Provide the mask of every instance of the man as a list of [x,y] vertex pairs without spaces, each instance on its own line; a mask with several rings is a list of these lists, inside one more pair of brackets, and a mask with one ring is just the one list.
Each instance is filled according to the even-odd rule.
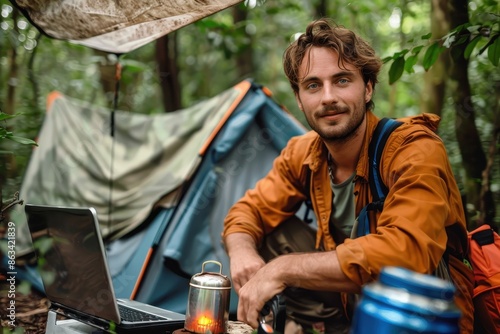
[[[387,142],[381,161],[381,177],[389,189],[383,211],[371,223],[371,234],[357,238],[350,238],[357,216],[362,208],[372,200],[369,188],[368,144],[379,119],[374,115],[372,98],[381,64],[372,47],[353,32],[322,19],[309,24],[305,33],[289,46],[284,54],[284,68],[298,103],[313,131],[299,137],[292,138],[276,160],[270,173],[232,207],[225,220],[223,238],[229,257],[233,285],[239,296],[238,318],[255,328],[258,324],[258,315],[265,302],[277,294],[306,289],[312,292],[324,291],[326,296],[333,294],[331,306],[321,299],[315,307],[328,308],[318,320],[326,324],[326,332],[348,332],[351,315],[347,294],[360,293],[362,286],[376,280],[383,266],[400,266],[422,273],[433,273],[443,262],[457,289],[456,303],[462,311],[461,326],[462,333],[472,333],[472,272],[463,262],[466,251],[466,227],[461,198],[442,142],[434,132],[439,121],[437,116],[427,114],[411,118],[394,131]],[[292,253],[279,256],[266,263],[259,253],[265,236],[280,229],[280,224],[289,222],[306,198],[311,200],[318,224],[315,247],[317,251]],[[316,320],[301,316],[300,304],[291,297],[292,319],[310,329]],[[312,307],[307,300],[304,308]]]

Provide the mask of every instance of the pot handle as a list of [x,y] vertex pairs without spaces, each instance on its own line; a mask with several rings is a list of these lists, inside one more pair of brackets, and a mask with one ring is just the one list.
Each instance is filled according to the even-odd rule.
[[202,263],[202,273],[203,273],[207,272],[205,270],[205,265],[209,263],[217,264],[219,267],[219,274],[222,274],[222,264],[220,262],[213,260],[208,260]]

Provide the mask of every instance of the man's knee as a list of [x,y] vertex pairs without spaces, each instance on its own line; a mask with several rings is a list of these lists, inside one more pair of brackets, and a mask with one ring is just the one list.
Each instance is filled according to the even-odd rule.
[[316,230],[311,226],[301,220],[298,217],[294,216],[289,219],[278,226],[278,227],[265,237],[262,247],[260,249],[260,254],[266,262],[280,255],[296,252],[310,252],[315,251],[316,235]]

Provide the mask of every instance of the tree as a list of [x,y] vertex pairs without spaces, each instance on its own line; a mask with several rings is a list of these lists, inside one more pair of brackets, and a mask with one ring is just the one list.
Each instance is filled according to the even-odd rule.
[[182,89],[179,81],[179,77],[177,61],[178,57],[178,53],[177,32],[172,33],[164,36],[156,41],[155,50],[155,55],[158,68],[158,72],[162,94],[163,105],[166,112],[170,112],[178,110],[182,108],[181,98],[182,94]]
[[[453,104],[455,111],[455,132],[465,172],[465,182],[466,203],[473,206],[473,211],[478,213],[475,217],[471,227],[486,223],[494,227],[495,205],[490,187],[491,182],[492,160],[496,151],[493,144],[499,139],[496,122],[490,147],[490,160],[487,167],[487,161],[477,124],[475,107],[472,100],[473,92],[470,85],[468,72],[470,55],[478,43],[485,37],[486,41],[479,52],[478,56],[486,52],[492,65],[497,67],[500,59],[500,21],[498,15],[492,15],[490,21],[484,21],[475,25],[469,21],[468,2],[461,0],[451,0],[434,3],[433,10],[434,18],[439,17],[440,24],[444,18],[451,30],[446,36],[434,36],[431,40],[432,33],[421,38],[425,40],[430,40],[422,60],[425,70],[435,69],[433,74],[441,74],[430,78],[434,81],[428,85],[435,90],[427,101],[427,106],[432,105],[432,111],[440,111],[443,98],[444,82],[448,80],[447,85],[451,87]],[[406,49],[385,59],[386,63],[392,61],[391,68],[389,72],[391,83],[397,82],[405,70],[411,73],[416,62],[418,55],[425,45],[417,45],[410,50]],[[436,34],[441,35],[442,28]],[[447,7],[447,12],[441,9]],[[495,114],[495,123],[497,118]]]
[[[395,3],[385,0],[351,2],[347,4],[336,1],[285,0],[280,2],[247,0],[256,7],[240,4],[179,29],[175,33],[117,58],[123,68],[121,73],[118,108],[150,114],[192,105],[216,94],[247,77],[267,86],[273,93],[275,99],[307,126],[305,119],[298,108],[282,68],[281,56],[296,32],[303,32],[310,19],[324,16],[331,17],[338,23],[356,31],[371,43],[380,55],[386,56],[375,98],[377,115],[395,117],[407,116],[425,110],[442,115],[440,133],[444,138],[457,178],[475,212],[486,212],[481,191],[500,197],[500,179],[496,146],[496,124],[498,109],[498,66],[498,9],[496,1],[482,0],[468,3],[468,20],[458,22],[459,17],[448,10],[452,0],[402,0]],[[66,94],[97,105],[112,108],[116,85],[116,56],[96,52],[88,48],[40,35],[21,14],[16,17],[10,1],[0,0],[2,11],[0,18],[0,108],[7,112],[7,98],[9,91],[9,73],[16,69],[14,109],[27,117],[13,119],[9,125],[17,135],[34,139],[43,118],[44,98],[51,90],[59,90]],[[4,164],[5,175],[11,173],[6,183],[11,190],[19,188],[23,171],[29,157],[29,149],[22,145],[15,147],[15,164]],[[461,52],[467,63],[470,93],[454,97],[462,100],[458,106],[451,94],[463,86],[463,80],[452,77],[452,61]],[[474,117],[472,124],[461,124],[460,135],[455,120],[459,117]],[[464,127],[476,127],[476,135],[463,135]],[[11,66],[12,50],[15,45],[17,68]],[[471,140],[477,148],[472,149],[468,140],[459,144],[458,135]],[[483,154],[483,158],[477,158],[469,153]],[[424,89],[423,71],[427,77]],[[16,171],[11,170],[14,165],[19,166]],[[431,82],[429,78],[441,80]]]

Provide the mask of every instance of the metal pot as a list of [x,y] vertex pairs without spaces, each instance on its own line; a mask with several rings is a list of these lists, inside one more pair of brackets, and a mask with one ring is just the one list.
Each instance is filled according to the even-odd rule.
[[[187,331],[204,334],[208,332],[215,334],[222,334],[227,332],[227,326],[229,315],[229,311],[231,282],[228,277],[222,274],[222,264],[217,261],[205,261],[202,265],[202,272],[192,276],[190,284],[185,323],[184,327]],[[219,272],[209,272],[205,271],[205,264],[212,263],[219,266]]]

